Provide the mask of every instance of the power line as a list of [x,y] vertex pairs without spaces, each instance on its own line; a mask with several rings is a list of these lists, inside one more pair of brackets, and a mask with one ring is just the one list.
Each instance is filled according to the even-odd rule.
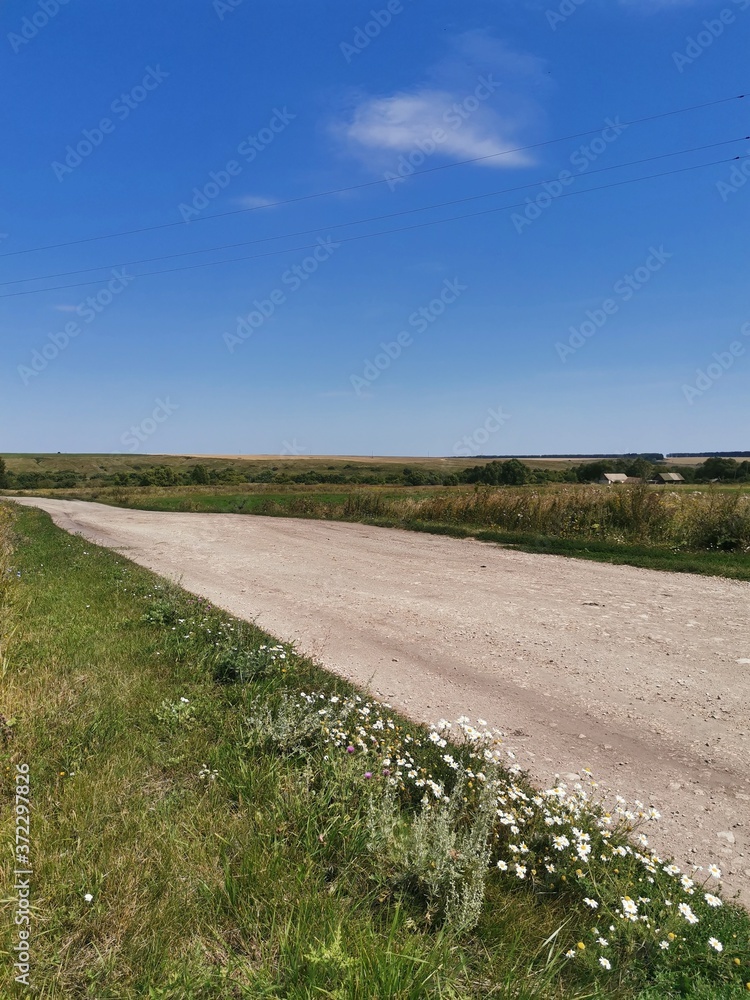
[[[235,243],[224,244],[200,249],[113,263],[63,272],[59,272],[0,282],[0,287],[23,283],[125,267],[258,244],[358,225],[394,218],[510,193],[560,181],[555,177],[472,196],[382,215],[331,225],[323,225],[311,229]],[[737,138],[657,155],[585,172],[587,176],[675,156],[685,155],[743,141],[750,140],[750,135]]]
[[[382,179],[278,201],[272,203],[202,216],[188,223],[184,221],[159,224],[53,244],[44,245],[0,254],[0,258],[65,247],[181,226],[278,207],[363,189],[387,183],[389,178]],[[414,171],[409,177],[418,176],[463,165],[479,162],[543,147],[561,142],[585,137],[602,131],[601,125],[596,128],[523,146],[515,147],[495,153]],[[619,127],[627,127],[716,106],[745,98],[745,93],[725,98],[619,123]]]
[[[399,228],[343,238],[337,243],[346,243],[409,231],[460,220],[478,217],[525,206],[524,202],[443,219],[433,220]],[[743,155],[676,169],[646,176],[641,178],[632,178],[593,188],[569,192],[559,195],[558,199],[573,197],[647,180],[664,177],[708,167],[737,161],[748,158],[750,154]],[[218,261],[214,261],[147,272],[132,277],[143,277],[177,272],[257,259],[303,250],[317,248],[319,243],[306,245]],[[0,299],[88,286],[98,283],[101,279],[4,294],[0,295]]]

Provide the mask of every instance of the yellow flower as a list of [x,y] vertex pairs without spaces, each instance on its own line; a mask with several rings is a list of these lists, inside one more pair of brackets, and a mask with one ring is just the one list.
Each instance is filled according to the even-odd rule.
[[676,935],[674,933],[670,932],[667,936],[670,941],[674,941],[676,937]]
[[580,951],[585,950],[586,946],[584,942],[580,941],[577,943],[577,947]]

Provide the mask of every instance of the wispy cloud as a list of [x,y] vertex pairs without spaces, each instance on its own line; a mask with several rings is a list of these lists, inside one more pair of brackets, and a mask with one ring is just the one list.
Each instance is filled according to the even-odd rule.
[[386,166],[397,156],[430,149],[441,157],[459,160],[486,157],[480,165],[504,168],[528,165],[533,160],[524,152],[507,152],[523,144],[530,129],[536,128],[543,116],[536,92],[549,87],[549,78],[543,61],[532,55],[516,51],[486,31],[470,31],[453,38],[442,58],[427,69],[422,80],[412,86],[390,94],[358,95],[347,119],[334,127],[334,131],[350,153],[379,168]]
[[490,108],[480,108],[469,114],[464,107],[468,95],[427,89],[419,89],[410,93],[406,92],[387,97],[366,99],[356,110],[346,132],[347,138],[364,149],[408,153],[416,148],[429,148],[437,144],[442,155],[459,159],[490,157],[494,159],[481,161],[486,165],[507,167],[524,165],[530,161],[521,153],[508,153],[503,156],[497,156],[513,146],[512,130],[503,128],[503,123]]

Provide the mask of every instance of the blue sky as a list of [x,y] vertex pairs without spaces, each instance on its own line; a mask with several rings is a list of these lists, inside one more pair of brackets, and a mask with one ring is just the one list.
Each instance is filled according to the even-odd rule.
[[[1,451],[139,451],[152,453],[507,454],[747,448],[750,389],[750,286],[747,282],[750,160],[727,161],[750,154],[748,100],[732,99],[746,90],[750,0],[527,2],[518,0],[289,2],[285,0],[7,1],[0,14],[3,151],[0,214],[0,387]],[[144,229],[101,241],[90,237]]]

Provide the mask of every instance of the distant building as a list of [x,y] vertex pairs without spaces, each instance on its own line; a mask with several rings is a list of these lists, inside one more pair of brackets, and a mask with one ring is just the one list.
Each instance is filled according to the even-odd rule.
[[654,478],[653,482],[660,484],[675,483],[681,483],[685,482],[684,478],[681,474],[670,472],[665,472],[663,473],[657,473]]
[[614,485],[628,482],[629,478],[625,473],[603,473],[601,477],[598,481],[599,484],[604,485]]

